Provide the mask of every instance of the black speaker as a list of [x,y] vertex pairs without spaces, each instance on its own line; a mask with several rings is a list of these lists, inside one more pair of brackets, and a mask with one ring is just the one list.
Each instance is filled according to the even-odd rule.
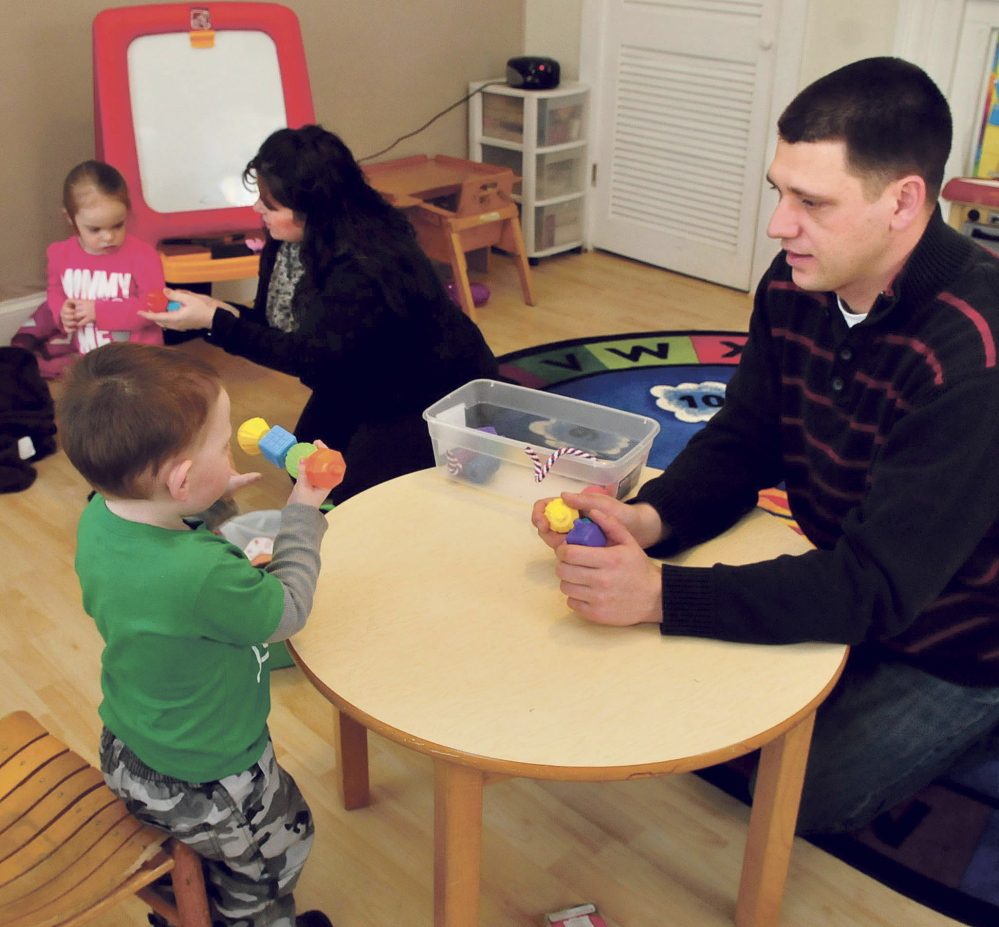
[[533,90],[551,89],[557,87],[560,81],[560,67],[558,62],[552,58],[532,56],[510,58],[507,63],[506,80],[508,85],[512,87]]

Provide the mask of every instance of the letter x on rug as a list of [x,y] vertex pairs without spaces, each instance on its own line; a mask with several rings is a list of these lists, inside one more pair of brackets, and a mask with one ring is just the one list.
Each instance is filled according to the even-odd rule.
[[[648,460],[650,466],[663,469],[724,402],[725,387],[738,364],[747,335],[734,332],[659,331],[567,340],[514,352],[499,358],[501,375],[519,384],[655,418],[662,424]],[[895,890],[946,915],[974,927],[999,926],[999,760],[994,759],[936,781],[865,828],[844,836],[815,838],[811,842]],[[745,784],[750,766],[738,763],[703,771],[702,776],[736,797],[749,800]],[[760,505],[777,516],[791,520],[783,490],[761,492]]]

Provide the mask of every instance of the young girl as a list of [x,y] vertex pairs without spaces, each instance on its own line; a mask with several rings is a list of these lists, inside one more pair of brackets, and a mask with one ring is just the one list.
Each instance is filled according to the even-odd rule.
[[54,243],[47,249],[48,269],[47,303],[52,315],[65,331],[72,336],[76,352],[83,355],[96,347],[115,341],[131,341],[163,345],[162,329],[137,314],[147,308],[147,294],[165,287],[161,259],[152,246],[127,234],[126,224],[130,203],[126,182],[120,173],[111,165],[91,160],[79,164],[66,177],[63,190],[63,212],[75,234],[66,240]]

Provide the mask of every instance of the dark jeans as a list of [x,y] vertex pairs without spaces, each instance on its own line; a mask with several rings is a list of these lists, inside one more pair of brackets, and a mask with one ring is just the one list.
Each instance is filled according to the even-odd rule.
[[836,833],[858,829],[962,762],[962,758],[999,724],[999,688],[964,687],[939,679],[901,661],[874,659],[862,648],[851,654],[840,681],[825,703],[818,708],[797,826],[798,833]]

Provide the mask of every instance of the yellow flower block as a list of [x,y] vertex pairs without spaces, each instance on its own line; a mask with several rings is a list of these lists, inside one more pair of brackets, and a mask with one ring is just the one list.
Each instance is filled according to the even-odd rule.
[[569,506],[560,498],[554,498],[546,505],[544,513],[553,531],[563,534],[567,533],[573,528],[575,519],[579,518],[579,512]]
[[251,456],[260,454],[259,441],[271,428],[263,418],[257,417],[246,421],[239,428],[237,432],[237,442],[244,452]]

